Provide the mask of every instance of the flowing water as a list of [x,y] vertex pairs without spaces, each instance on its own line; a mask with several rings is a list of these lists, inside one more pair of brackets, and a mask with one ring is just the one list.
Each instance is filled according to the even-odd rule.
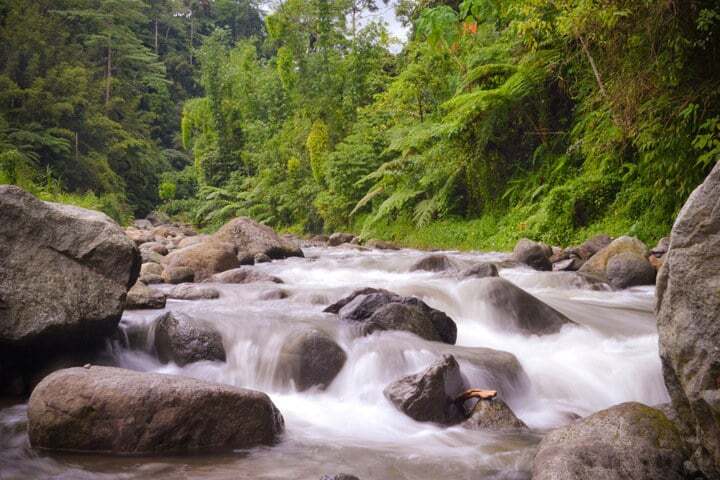
[[[27,445],[25,405],[0,405],[0,480],[40,478],[81,479],[317,479],[324,474],[351,473],[362,479],[528,479],[534,454],[543,432],[617,403],[634,400],[653,405],[668,401],[661,373],[653,313],[654,287],[641,287],[617,292],[591,285],[575,274],[538,272],[520,267],[501,269],[500,275],[537,296],[579,324],[565,327],[558,333],[540,337],[508,332],[501,327],[502,321],[476,293],[479,279],[460,280],[449,273],[409,272],[410,266],[425,253],[409,250],[394,252],[344,249],[306,248],[304,259],[295,258],[254,267],[284,279],[284,284],[217,285],[223,295],[216,301],[168,301],[167,310],[183,311],[212,322],[222,334],[228,362],[200,362],[182,367],[160,364],[153,356],[113,344],[108,353],[119,367],[181,375],[266,391],[285,417],[286,431],[278,445],[229,455],[135,458],[37,454]],[[360,287],[382,287],[404,295],[412,295],[447,313],[458,324],[458,347],[486,347],[515,353],[527,375],[511,385],[501,386],[507,403],[532,429],[531,434],[498,434],[416,422],[395,409],[383,396],[383,387],[402,376],[422,370],[445,352],[459,351],[454,347],[427,341],[406,332],[378,332],[362,338],[333,315],[321,313],[324,307]],[[331,334],[347,353],[347,363],[327,390],[297,393],[292,386],[278,382],[275,370],[280,345],[294,330],[310,324]],[[470,386],[498,389],[486,372],[460,359],[460,367]],[[505,259],[503,254],[473,254],[446,252],[460,268],[482,261]],[[126,312],[120,324],[127,329],[151,323],[159,311]],[[271,300],[280,291],[289,297]]]

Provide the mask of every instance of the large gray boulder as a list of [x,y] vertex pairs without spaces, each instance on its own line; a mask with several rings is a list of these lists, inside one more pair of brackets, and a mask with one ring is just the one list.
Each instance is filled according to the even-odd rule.
[[422,271],[439,272],[454,269],[454,265],[450,259],[446,255],[438,254],[425,256],[412,264],[409,271]]
[[[0,363],[4,368],[25,372],[39,368],[55,355],[89,350],[103,345],[105,339],[113,335],[120,319],[128,290],[136,281],[140,268],[140,255],[134,243],[113,220],[101,213],[77,207],[40,201],[32,195],[15,186],[1,185],[0,190]],[[6,386],[0,378],[0,391]]]
[[173,251],[167,257],[167,264],[166,268],[169,271],[178,267],[186,267],[194,272],[194,281],[198,282],[208,278],[214,274],[222,272],[238,267],[240,263],[237,257],[237,250],[233,243],[217,241],[212,239],[206,241]]
[[635,237],[623,236],[614,240],[606,247],[597,252],[587,261],[583,265],[578,271],[593,275],[604,279],[608,277],[606,271],[608,263],[614,256],[625,253],[631,253],[647,259],[648,253],[646,245],[641,241]]
[[656,312],[658,323],[660,352],[665,382],[684,433],[694,435],[694,459],[709,478],[720,478],[720,173],[720,165],[716,165],[705,181],[691,195],[678,216],[672,230],[669,250],[658,276]]
[[282,416],[268,396],[260,392],[178,376],[138,372],[116,368],[93,366],[89,368],[72,368],[58,371],[43,379],[31,395],[28,408],[28,430],[31,446],[43,450],[121,454],[152,454],[189,453],[211,451],[230,451],[275,443],[285,426]]
[[556,333],[565,325],[575,324],[564,315],[525,291],[506,280],[498,277],[491,277],[479,280],[477,287],[477,295],[494,309],[493,315],[496,323],[524,333],[541,335]]
[[303,253],[297,244],[280,236],[271,228],[246,217],[238,217],[228,222],[211,237],[215,241],[230,243],[236,248],[239,257],[252,259],[256,255],[262,253],[273,259],[281,259],[294,256],[303,257]]
[[161,309],[165,307],[166,303],[167,295],[159,290],[151,288],[139,280],[128,292],[125,306],[127,310],[140,309]]
[[461,422],[466,417],[462,406],[455,402],[456,398],[468,388],[462,377],[458,363],[452,355],[444,355],[441,359],[422,372],[404,377],[388,385],[384,390],[385,397],[396,407],[411,418],[421,422],[432,422],[442,424],[452,424]]
[[337,313],[342,321],[361,322],[361,330],[365,335],[380,330],[405,330],[431,341],[438,341],[454,345],[457,337],[457,327],[454,321],[444,313],[430,307],[418,298],[412,297],[404,297],[383,289],[368,288],[355,291],[350,295],[327,307],[324,311],[330,313]]
[[656,271],[650,263],[647,258],[631,252],[625,252],[616,255],[609,259],[606,268],[606,275],[611,286],[617,289],[622,289],[634,286],[643,285],[655,285]]
[[551,432],[540,443],[533,467],[532,480],[682,480],[686,478],[683,465],[686,454],[681,436],[674,424],[660,411],[638,403],[631,402],[618,405],[596,413],[586,418]]
[[180,366],[203,360],[214,361],[226,361],[226,355],[221,334],[211,325],[203,320],[191,317],[185,314],[177,312],[167,312],[156,320],[154,345],[160,360],[165,363],[172,361]]
[[530,240],[525,237],[516,243],[513,252],[513,260],[523,263],[537,270],[548,271],[552,269],[550,258],[553,254],[551,247],[543,243]]
[[327,388],[343,367],[346,361],[347,356],[343,349],[331,338],[325,333],[317,329],[312,328],[291,333],[291,334],[282,346],[276,370],[276,377],[281,383],[286,384],[291,380],[298,391],[303,391],[313,387]]
[[499,275],[497,266],[493,263],[489,262],[481,262],[477,264],[472,266],[465,269],[460,272],[459,277],[464,279],[467,278],[475,278],[498,277]]

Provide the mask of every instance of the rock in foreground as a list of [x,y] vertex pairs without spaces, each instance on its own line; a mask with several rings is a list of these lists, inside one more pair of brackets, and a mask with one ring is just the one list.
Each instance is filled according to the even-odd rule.
[[32,446],[39,449],[78,452],[98,452],[118,454],[159,454],[233,450],[273,444],[284,429],[283,417],[265,393],[178,376],[137,372],[116,368],[94,366],[89,368],[74,368],[57,371],[44,379],[34,390],[29,401],[28,414],[29,439]]
[[[137,279],[140,267],[140,255],[134,243],[115,222],[102,213],[71,206],[41,201],[18,187],[2,185],[0,192],[0,364],[23,371],[40,368],[54,354],[73,353],[98,346],[115,332],[121,316],[127,292]],[[0,379],[0,391],[5,386]]]
[[720,165],[716,165],[703,184],[694,191],[679,214],[671,233],[670,247],[658,277],[656,312],[658,323],[660,351],[665,381],[683,431],[696,436],[694,458],[708,478],[720,478],[720,348],[720,213]]
[[315,329],[309,329],[292,333],[282,346],[275,375],[283,384],[291,379],[298,391],[303,391],[316,386],[322,389],[326,388],[333,380],[344,366],[347,356],[343,349],[331,338],[322,331]]
[[533,466],[533,480],[682,480],[686,478],[683,470],[684,452],[683,442],[676,428],[661,411],[638,403],[631,402],[618,405],[594,414],[584,419],[549,433],[541,442]]

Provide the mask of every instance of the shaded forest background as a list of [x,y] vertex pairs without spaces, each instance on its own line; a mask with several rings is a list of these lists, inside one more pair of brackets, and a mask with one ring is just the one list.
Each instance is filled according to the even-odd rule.
[[210,230],[237,215],[247,215],[278,228],[299,233],[347,230],[417,246],[505,249],[522,236],[568,245],[595,233],[632,234],[649,243],[667,234],[680,206],[720,156],[720,6],[714,0],[478,0],[452,1],[402,0],[392,7],[410,30],[410,41],[400,46],[381,23],[360,21],[360,13],[389,7],[369,0],[285,0],[266,14],[251,0],[0,0],[0,183],[16,183],[43,198],[102,210],[123,223],[157,209]]

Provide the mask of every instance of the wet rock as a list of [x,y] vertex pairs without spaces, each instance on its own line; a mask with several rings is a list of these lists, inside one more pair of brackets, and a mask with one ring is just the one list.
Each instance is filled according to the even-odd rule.
[[381,250],[399,250],[402,248],[392,243],[381,240],[371,239],[365,242],[365,246]]
[[[99,348],[117,329],[129,287],[135,283],[140,269],[140,257],[136,246],[113,220],[101,213],[72,206],[41,201],[18,187],[0,184],[0,364],[4,369],[30,373],[49,361],[54,355]],[[1,383],[0,392],[8,384]]]
[[569,255],[574,255],[585,261],[589,259],[597,253],[608,246],[614,240],[610,236],[603,234],[599,234],[585,241],[584,243],[577,247],[572,247],[565,250]]
[[239,284],[261,282],[284,283],[281,279],[250,267],[245,267],[236,268],[214,275],[206,281],[216,283]]
[[428,340],[454,344],[457,336],[457,328],[455,322],[442,312],[432,308],[420,300],[414,297],[403,297],[386,290],[369,288],[356,291],[327,308],[323,311],[338,314],[341,320],[355,322],[360,322],[363,333],[368,334],[378,330],[403,330],[411,332]]
[[633,253],[645,258],[647,257],[647,249],[644,243],[636,238],[627,236],[623,236],[614,240],[606,247],[599,251],[594,255],[583,265],[579,271],[606,278],[606,269],[608,262],[612,257],[621,253]]
[[643,285],[651,285],[655,284],[656,271],[646,258],[635,253],[629,252],[625,252],[613,256],[608,262],[606,269],[606,275],[611,286],[617,289],[622,289],[634,286]]
[[226,355],[221,335],[209,322],[176,312],[167,312],[156,320],[155,331],[155,347],[159,359],[164,363],[173,362],[180,366],[203,360],[214,361],[226,361]]
[[344,243],[351,243],[355,236],[348,233],[343,233],[338,232],[331,234],[328,240],[328,246],[336,246],[340,245]]
[[30,398],[28,410],[28,431],[31,445],[36,449],[78,452],[89,452],[119,454],[161,454],[235,450],[274,444],[285,427],[283,418],[268,396],[260,392],[207,382],[180,376],[138,372],[117,368],[93,366],[89,368],[72,368],[58,371],[47,377],[36,387]]
[[166,296],[163,292],[151,288],[139,281],[128,291],[125,307],[127,310],[138,309],[160,309],[165,307],[166,301]]
[[312,242],[324,244],[328,242],[329,240],[329,235],[320,234],[319,235],[315,235],[310,238],[311,243]]
[[464,413],[461,406],[457,405],[454,400],[468,388],[461,375],[459,366],[455,358],[451,355],[444,355],[442,359],[420,373],[404,377],[388,385],[384,390],[384,395],[398,409],[415,420],[422,422],[432,422],[442,424],[452,424],[461,422],[464,418]]
[[520,430],[529,431],[528,427],[523,421],[519,419],[501,398],[496,398],[491,400],[482,400],[476,403],[470,414],[469,418],[461,424],[462,427],[473,430],[503,431],[512,430]]
[[136,228],[130,227],[125,230],[126,235],[138,246],[146,243],[154,241],[154,236],[151,232],[144,230],[140,230]]
[[193,282],[195,279],[195,273],[193,269],[188,267],[181,266],[177,267],[168,266],[163,270],[162,274],[162,278],[165,283],[172,284],[179,284],[189,282]]
[[168,294],[168,298],[174,299],[189,300],[216,299],[220,297],[220,293],[216,288],[193,284],[181,284],[173,288]]
[[239,263],[237,256],[235,247],[230,243],[210,240],[171,252],[167,258],[167,263],[168,267],[187,267],[194,271],[195,277],[195,281],[201,281],[212,276],[214,274],[222,272],[238,267]]
[[574,255],[566,259],[557,261],[552,264],[552,271],[570,271],[572,272],[577,271],[581,268],[585,261]]
[[267,255],[263,253],[259,253],[254,255],[254,264],[267,263],[272,261],[272,259]]
[[259,299],[264,300],[279,300],[289,298],[290,293],[285,290],[279,289],[274,289],[262,293],[259,297]]
[[659,273],[656,295],[656,315],[658,322],[660,352],[665,382],[679,419],[679,424],[684,434],[693,435],[694,459],[708,478],[720,478],[720,348],[720,268],[720,163],[712,171],[703,183],[691,194],[676,220],[671,233],[669,250],[665,258],[665,264]]
[[154,252],[162,256],[168,255],[168,249],[163,243],[152,241],[153,242],[143,243],[139,248],[141,253],[147,251]]
[[547,271],[553,269],[549,259],[552,255],[552,249],[545,244],[524,238],[517,242],[513,251],[513,260],[523,263],[537,270],[542,270]]
[[450,259],[445,255],[429,255],[417,261],[410,267],[410,271],[426,271],[437,272],[449,270],[454,268],[454,266]]
[[556,333],[565,325],[574,323],[564,315],[535,297],[506,280],[501,278],[487,278],[481,280],[477,288],[478,296],[498,312],[494,319],[507,327],[524,333],[541,335]]
[[271,228],[246,217],[238,217],[228,222],[212,236],[213,241],[229,243],[234,246],[239,256],[246,254],[253,256],[262,252],[272,259],[282,259],[295,256],[303,257],[303,253],[296,242],[281,237]]
[[359,478],[353,475],[345,474],[338,474],[334,475],[324,475],[319,479],[322,480],[360,480]]
[[516,356],[509,352],[480,347],[464,347],[446,345],[441,350],[444,354],[452,354],[464,368],[466,372],[480,373],[480,377],[475,379],[478,384],[470,386],[486,388],[498,391],[499,397],[506,398],[512,395],[524,393],[530,388],[530,381],[527,375]]
[[685,449],[681,436],[674,425],[660,411],[638,403],[631,402],[617,405],[549,433],[541,442],[534,462],[532,479],[537,480],[584,480],[588,479],[681,480],[686,479],[683,467]]
[[499,275],[497,266],[493,263],[487,262],[481,262],[460,272],[459,277],[462,278],[475,278],[496,277]]
[[276,371],[276,377],[281,383],[285,384],[292,381],[298,391],[303,391],[316,386],[322,389],[327,388],[345,365],[347,357],[344,351],[335,341],[322,331],[313,328],[291,333],[283,345],[280,354]]

